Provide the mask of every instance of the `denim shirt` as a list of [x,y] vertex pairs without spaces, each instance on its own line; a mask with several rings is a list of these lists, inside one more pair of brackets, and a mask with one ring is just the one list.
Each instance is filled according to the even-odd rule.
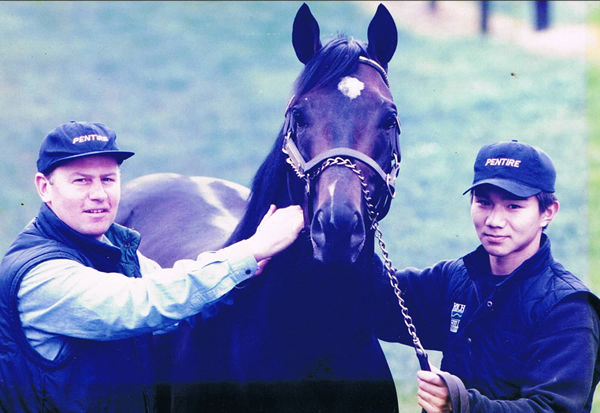
[[218,300],[236,285],[249,277],[256,270],[256,262],[252,256],[240,248],[221,252],[205,252],[195,260],[182,260],[176,263],[172,269],[162,269],[155,263],[138,252],[142,278],[123,277],[120,273],[104,273],[70,259],[57,259],[45,261],[30,270],[22,280],[18,295],[20,319],[27,338],[32,346],[47,359],[53,360],[68,342],[63,336],[103,341],[126,338],[162,329],[201,311],[204,306]]

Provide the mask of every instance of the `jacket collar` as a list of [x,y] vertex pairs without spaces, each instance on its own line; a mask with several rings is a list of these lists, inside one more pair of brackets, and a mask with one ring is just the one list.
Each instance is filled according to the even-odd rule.
[[[517,277],[528,277],[537,274],[540,270],[548,265],[553,259],[551,252],[551,245],[550,240],[546,234],[542,233],[540,241],[540,247],[534,255],[525,261],[510,274],[504,278],[505,280]],[[475,279],[490,273],[489,255],[481,244],[477,249],[464,257],[463,258],[466,267],[470,278]]]
[[138,233],[114,223],[110,226],[105,235],[111,241],[112,245],[82,234],[72,229],[56,216],[56,214],[43,202],[34,224],[48,239],[53,239],[73,249],[78,251],[90,261],[95,268],[102,271],[115,271],[121,259],[122,254],[121,249],[121,245],[126,247],[133,246],[135,249],[139,245],[140,237]]

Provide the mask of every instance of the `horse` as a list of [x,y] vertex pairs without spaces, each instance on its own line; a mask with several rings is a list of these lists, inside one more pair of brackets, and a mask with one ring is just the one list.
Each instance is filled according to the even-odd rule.
[[[174,333],[173,364],[169,378],[171,386],[170,401],[172,411],[258,412],[262,411],[367,412],[393,412],[398,410],[397,398],[391,373],[378,340],[396,341],[401,323],[396,298],[385,275],[384,265],[375,250],[376,225],[389,211],[401,157],[399,144],[400,122],[390,89],[387,68],[397,46],[397,31],[393,18],[384,5],[379,5],[368,27],[366,43],[340,35],[322,45],[318,23],[307,5],[303,4],[296,13],[292,30],[292,44],[297,57],[305,66],[296,80],[292,96],[285,110],[283,124],[271,149],[254,176],[242,218],[224,245],[229,245],[252,235],[271,203],[280,208],[295,204],[301,205],[305,215],[305,226],[295,243],[272,259],[259,276],[251,278],[227,295],[217,310],[187,320]],[[150,220],[152,225],[137,228],[144,238],[152,237],[153,252],[159,255],[170,239],[181,235],[158,220],[161,215],[147,206],[152,201],[141,194],[123,193],[125,209],[121,215]],[[161,197],[167,199],[172,196],[171,185],[160,190]],[[200,214],[186,218],[185,226],[204,219]],[[197,194],[187,194],[186,208]]]
[[126,183],[123,188],[123,194],[115,221],[143,234],[139,248],[143,254],[153,259],[164,268],[171,268],[176,260],[186,258],[193,259],[202,251],[216,250],[223,246],[241,219],[246,208],[250,192],[249,188],[231,181],[214,177],[198,176],[185,176],[173,173],[156,173],[139,177]]

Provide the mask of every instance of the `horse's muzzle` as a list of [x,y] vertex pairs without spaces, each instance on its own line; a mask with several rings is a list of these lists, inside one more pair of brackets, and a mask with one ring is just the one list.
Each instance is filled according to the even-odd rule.
[[338,207],[336,210],[324,208],[318,209],[315,213],[311,225],[311,235],[315,259],[325,263],[332,263],[351,264],[355,262],[362,250],[365,240],[365,227],[364,222],[360,213],[347,207]]

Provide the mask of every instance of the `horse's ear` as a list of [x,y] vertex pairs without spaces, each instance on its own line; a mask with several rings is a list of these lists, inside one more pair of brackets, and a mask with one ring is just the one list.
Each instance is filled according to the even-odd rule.
[[368,27],[368,46],[367,50],[371,58],[377,60],[384,69],[387,70],[387,65],[396,50],[398,38],[397,29],[393,18],[386,7],[380,3],[376,12]]
[[293,25],[292,38],[293,47],[298,58],[302,63],[306,64],[322,47],[320,39],[320,30],[317,22],[306,3],[304,3],[297,12]]

